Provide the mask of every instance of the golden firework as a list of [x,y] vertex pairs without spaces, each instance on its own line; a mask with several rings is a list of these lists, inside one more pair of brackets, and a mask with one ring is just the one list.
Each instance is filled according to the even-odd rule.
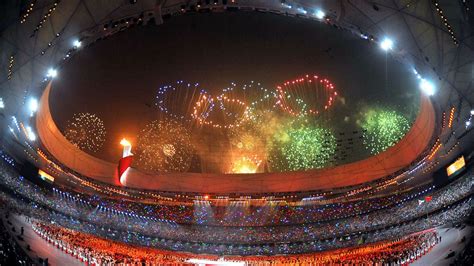
[[77,113],[73,115],[72,119],[68,121],[64,134],[67,140],[73,144],[80,149],[85,151],[96,152],[102,147],[105,141],[106,132],[105,127],[103,122],[97,115],[89,113]]
[[137,166],[146,170],[156,172],[184,172],[189,169],[194,150],[192,145],[189,131],[181,124],[175,120],[169,119],[156,120],[145,126],[138,136],[136,152],[137,158]]

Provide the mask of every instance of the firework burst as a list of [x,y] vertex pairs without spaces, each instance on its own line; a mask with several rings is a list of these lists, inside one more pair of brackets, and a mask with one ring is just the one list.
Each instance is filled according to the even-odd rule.
[[273,137],[272,144],[270,147],[269,160],[272,170],[281,171],[291,171],[313,169],[328,166],[329,161],[335,153],[336,149],[336,139],[330,130],[322,127],[307,125],[296,125],[276,131]]
[[139,167],[149,171],[158,172],[184,172],[188,170],[190,166],[194,150],[192,145],[189,131],[175,120],[165,119],[160,121],[156,120],[145,126],[138,136],[137,146],[136,148],[137,164]]
[[371,109],[365,113],[361,126],[364,130],[363,137],[363,141],[366,148],[374,155],[379,153],[387,149],[395,144],[404,137],[410,128],[410,124],[407,118],[395,111],[391,110]]
[[96,152],[102,147],[105,141],[106,133],[103,121],[99,117],[94,114],[88,113],[77,113],[73,115],[72,119],[67,122],[66,128],[64,132],[66,139],[80,149],[85,151]]
[[232,168],[230,172],[231,173],[238,173],[243,174],[256,173],[259,169],[260,166],[262,162],[263,161],[256,156],[241,156],[232,160]]
[[230,151],[230,157],[231,159],[228,173],[255,173],[263,170],[260,166],[264,160],[266,160],[266,137],[259,135],[258,128],[240,127],[238,128],[234,128],[229,135],[229,138],[232,149]]

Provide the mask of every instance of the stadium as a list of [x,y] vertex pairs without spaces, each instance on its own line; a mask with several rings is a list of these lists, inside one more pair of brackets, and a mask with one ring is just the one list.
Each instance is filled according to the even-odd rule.
[[427,0],[374,1],[234,0],[179,1],[171,0],[9,0],[0,2],[0,215],[0,265],[384,265],[473,265],[473,209],[474,175],[472,171],[474,98],[472,87],[474,54],[473,4],[469,1]]

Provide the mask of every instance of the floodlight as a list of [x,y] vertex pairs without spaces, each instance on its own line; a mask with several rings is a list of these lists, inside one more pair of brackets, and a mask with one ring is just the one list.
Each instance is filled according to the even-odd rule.
[[30,112],[33,113],[37,111],[38,109],[38,102],[35,98],[31,98],[28,103],[28,107]]
[[81,41],[77,40],[74,40],[73,44],[74,48],[80,48],[82,44]]
[[425,79],[421,79],[420,84],[420,88],[425,94],[430,95],[428,96],[434,95],[435,91],[435,87],[433,83]]
[[388,38],[386,38],[380,43],[380,47],[385,51],[391,50],[393,48],[393,44],[394,44],[392,40]]
[[54,78],[56,77],[58,73],[56,69],[52,68],[51,67],[48,71],[46,76],[50,78]]
[[323,19],[325,16],[326,15],[325,12],[319,9],[315,12],[315,16],[319,19]]
[[32,130],[30,126],[28,126],[27,128],[26,126],[27,136],[30,141],[34,141],[36,140],[36,136]]

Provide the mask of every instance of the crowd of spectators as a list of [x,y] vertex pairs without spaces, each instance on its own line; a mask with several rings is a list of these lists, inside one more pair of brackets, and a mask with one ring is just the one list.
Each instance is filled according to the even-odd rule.
[[[387,241],[351,248],[346,248],[307,255],[289,256],[277,256],[267,257],[261,256],[235,257],[229,256],[224,259],[228,261],[244,261],[248,265],[273,265],[278,264],[293,265],[297,264],[302,265],[321,265],[331,263],[346,265],[372,265],[376,263],[382,264],[401,265],[411,262],[422,256],[440,241],[435,229],[406,236],[396,240]],[[218,260],[217,256],[198,256],[182,253],[175,253],[154,249],[132,246],[67,229],[55,226],[36,222],[33,226],[35,232],[58,248],[84,262],[97,265],[110,264],[138,264],[155,265],[179,263],[185,263],[192,258],[211,260]]]
[[96,194],[90,195],[75,192],[65,188],[54,188],[55,195],[59,197],[68,197],[88,203],[111,211],[127,213],[144,217],[155,220],[167,221],[180,224],[195,224],[215,226],[247,226],[286,225],[322,222],[363,214],[373,211],[388,208],[413,196],[421,196],[433,191],[434,185],[413,189],[408,192],[381,197],[359,200],[344,200],[330,204],[310,203],[302,201],[298,203],[292,202],[276,202],[268,201],[264,204],[258,205],[249,204],[246,200],[236,201],[231,201],[223,205],[211,201],[197,200],[193,203],[164,202],[160,204],[150,204],[124,199],[101,197]]
[[[135,231],[158,236],[169,239],[176,239],[176,229],[180,228],[181,236],[177,239],[182,240],[190,239],[192,235],[204,241],[224,243],[271,242],[307,240],[327,238],[368,230],[413,219],[425,213],[429,213],[443,205],[450,204],[470,194],[471,188],[474,183],[474,178],[469,176],[454,183],[450,186],[437,191],[431,194],[431,201],[420,204],[418,200],[413,197],[409,200],[400,202],[393,207],[341,219],[332,220],[327,222],[307,223],[302,225],[252,226],[237,226],[224,228],[220,226],[191,226],[165,222],[145,216],[135,214],[131,211],[118,211],[113,208],[104,207],[101,203],[96,205],[77,198],[66,197],[56,193],[50,193],[18,176],[5,177],[2,181],[14,191],[54,210],[77,218],[115,228],[117,224],[122,224],[122,229]],[[265,207],[261,210],[271,211],[271,207]],[[254,237],[258,231],[261,238]],[[301,239],[300,235],[305,235],[305,239]],[[243,229],[248,234],[242,234]],[[283,213],[284,216],[292,214]],[[287,234],[289,230],[293,234]]]
[[[288,225],[326,222],[332,220],[355,216],[390,207],[415,196],[420,197],[432,192],[435,187],[431,186],[423,189],[393,195],[362,200],[345,201],[329,204],[296,204],[268,202],[260,206],[248,204],[244,201],[231,202],[224,206],[214,205],[209,201],[197,201],[193,204],[178,204],[174,203],[162,204],[147,204],[139,202],[102,196],[95,194],[78,193],[63,187],[50,188],[39,191],[45,198],[53,200],[71,200],[116,213],[158,221],[166,221],[179,224],[193,224],[215,226],[255,226],[278,225]],[[19,176],[7,168],[6,172],[11,176]]]
[[[432,186],[420,192],[395,195],[367,200],[355,201],[324,205],[307,205],[299,206],[275,204],[269,203],[263,206],[251,206],[247,204],[230,204],[226,206],[213,206],[207,202],[196,203],[190,206],[186,205],[144,204],[129,201],[105,198],[93,195],[74,193],[63,188],[45,189],[38,188],[36,194],[40,193],[44,200],[60,202],[67,200],[73,201],[77,204],[99,208],[100,211],[106,211],[114,214],[143,219],[181,224],[194,224],[214,226],[248,226],[285,225],[318,223],[365,214],[378,210],[389,208],[414,196],[421,197],[425,193],[431,192]],[[16,176],[13,172],[9,176]],[[22,183],[16,186],[21,187]]]
[[123,211],[92,204],[77,195],[73,196],[49,191],[34,184],[10,171],[3,170],[0,182],[0,198],[9,201],[8,205],[29,215],[44,221],[52,221],[65,227],[123,242],[171,250],[182,250],[196,253],[252,255],[257,254],[267,255],[312,252],[355,245],[361,240],[371,242],[389,239],[462,219],[469,214],[474,177],[469,174],[445,187],[430,193],[430,201],[420,202],[425,197],[413,195],[400,201],[390,208],[384,208],[363,214],[333,220],[314,223],[302,223],[291,225],[253,226],[233,226],[183,225],[134,214],[130,210]]
[[[111,227],[107,220],[103,220],[96,223],[81,220],[47,208],[32,201],[26,201],[15,198],[5,193],[1,193],[0,198],[10,201],[6,204],[17,211],[22,211],[28,215],[39,218],[43,221],[51,221],[56,224],[82,232],[93,234],[117,241],[144,246],[154,247],[162,249],[181,251],[187,251],[195,253],[220,254],[255,255],[255,254],[270,255],[313,252],[356,245],[361,242],[371,242],[391,239],[444,224],[461,219],[470,211],[470,198],[451,206],[440,211],[409,222],[392,225],[388,228],[362,232],[333,237],[329,239],[314,239],[305,241],[304,235],[300,235],[301,241],[295,242],[290,241],[261,243],[250,241],[248,243],[234,244],[216,243],[212,241],[202,241],[196,237],[204,234],[189,235],[190,239],[184,240],[166,239],[155,235],[142,233],[134,230],[135,226],[126,226],[130,230],[125,230],[120,227],[121,222],[117,220],[115,226]],[[253,238],[263,238],[259,231],[255,229]],[[243,228],[239,233],[244,234],[252,233]],[[178,227],[174,237],[182,235]],[[296,235],[288,227],[286,234]],[[279,230],[279,234],[285,233]]]
[[314,254],[291,256],[280,256],[264,257],[266,256],[245,257],[245,261],[250,264],[255,266],[278,265],[284,264],[285,265],[406,265],[416,260],[428,252],[441,240],[435,230],[427,230],[427,231],[416,233],[396,240],[379,242],[368,245],[364,245],[356,247],[338,249]]
[[[180,224],[194,224],[224,226],[260,226],[280,224],[286,225],[321,222],[362,214],[392,206],[406,198],[408,194],[400,194],[366,200],[352,201],[321,205],[317,204],[309,204],[305,205],[277,203],[277,204],[268,203],[262,206],[257,206],[248,204],[244,201],[231,202],[225,206],[215,205],[207,201],[198,201],[194,204],[183,205],[169,204],[164,205],[152,204],[154,205],[140,204],[125,200],[120,201],[103,199],[97,200],[83,199],[94,204],[100,203],[103,207],[119,211],[130,211],[141,216],[152,217],[159,220],[168,220]],[[424,191],[426,192],[431,191],[432,187]]]

